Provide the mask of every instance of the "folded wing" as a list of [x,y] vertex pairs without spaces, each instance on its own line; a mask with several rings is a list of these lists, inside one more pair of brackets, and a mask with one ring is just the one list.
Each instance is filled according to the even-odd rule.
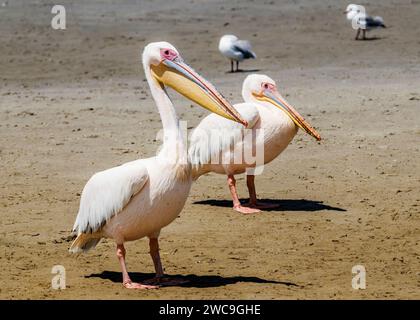
[[244,59],[254,58],[255,60],[256,56],[256,55],[252,50],[250,42],[245,40],[238,40],[233,43],[233,49],[236,51],[240,52],[243,56]]
[[[200,167],[212,163],[216,160],[222,159],[222,154],[233,149],[234,145],[242,140],[244,132],[244,126],[240,124],[221,117],[215,114],[211,114],[201,121],[199,125],[193,132],[190,139],[189,156],[190,161],[193,167],[193,174],[200,171]],[[248,123],[248,129],[250,129],[255,125],[259,118],[258,110],[253,103],[241,103],[234,106]],[[194,178],[199,178],[195,176]]]
[[110,219],[117,214],[128,204],[132,197],[141,191],[147,182],[149,177],[146,167],[136,161],[131,163],[113,168],[94,174],[87,183],[82,192],[79,211],[73,229],[77,234],[86,233],[92,233],[97,231]]

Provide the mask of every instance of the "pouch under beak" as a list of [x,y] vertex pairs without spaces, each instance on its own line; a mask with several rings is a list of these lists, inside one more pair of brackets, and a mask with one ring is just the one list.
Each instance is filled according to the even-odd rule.
[[172,88],[187,98],[210,111],[228,119],[241,123],[246,126],[247,122],[243,119],[239,113],[212,85],[181,60],[177,59],[178,60],[164,60],[157,65],[151,65],[152,74],[157,81],[162,84]]

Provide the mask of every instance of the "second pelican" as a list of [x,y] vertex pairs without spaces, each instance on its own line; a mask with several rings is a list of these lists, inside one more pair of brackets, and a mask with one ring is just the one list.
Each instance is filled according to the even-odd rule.
[[[247,173],[247,183],[250,199],[248,205],[242,205],[238,197],[234,175],[243,173],[250,168],[254,168],[258,164],[254,162],[248,163],[243,160],[239,163],[234,162],[224,163],[225,159],[237,159],[238,151],[243,154],[245,150],[264,150],[263,164],[268,163],[277,157],[289,144],[300,128],[312,136],[317,140],[321,140],[320,135],[279,93],[275,82],[269,76],[255,74],[247,76],[243,84],[242,95],[245,103],[235,104],[234,106],[248,123],[247,130],[216,115],[209,115],[203,119],[194,131],[190,140],[189,156],[193,166],[193,179],[197,179],[202,175],[209,172],[213,172],[227,175],[229,188],[233,201],[233,209],[241,213],[254,213],[274,206],[271,204],[258,202],[254,183],[255,175]],[[247,135],[251,135],[256,138],[246,139]],[[260,149],[259,143],[263,144]]]

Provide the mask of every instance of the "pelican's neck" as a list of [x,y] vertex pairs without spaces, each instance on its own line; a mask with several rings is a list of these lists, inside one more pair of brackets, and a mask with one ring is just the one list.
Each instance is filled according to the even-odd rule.
[[175,160],[177,163],[185,158],[186,158],[186,151],[182,137],[178,119],[173,105],[165,89],[155,80],[153,78],[151,74],[151,70],[149,65],[144,65],[145,73],[151,92],[159,111],[163,127],[163,145],[159,154],[159,156],[166,157],[170,160]]

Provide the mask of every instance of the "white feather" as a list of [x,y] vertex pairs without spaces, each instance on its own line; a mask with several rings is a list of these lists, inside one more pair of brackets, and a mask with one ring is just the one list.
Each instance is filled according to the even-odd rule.
[[138,193],[143,188],[149,177],[147,170],[141,163],[135,162],[131,162],[126,164],[96,173],[90,178],[83,190],[81,197],[79,211],[73,228],[78,234],[96,232],[108,221],[125,207],[132,197]]
[[[210,114],[201,121],[200,124],[193,132],[190,139],[189,157],[193,168],[193,179],[197,178],[207,170],[203,169],[210,163],[212,159],[222,159],[224,153],[232,151],[237,143],[242,140],[244,133],[244,129],[243,125],[221,117],[215,114]],[[248,129],[253,128],[259,119],[259,113],[254,103],[241,103],[233,105],[235,108],[248,123]]]

